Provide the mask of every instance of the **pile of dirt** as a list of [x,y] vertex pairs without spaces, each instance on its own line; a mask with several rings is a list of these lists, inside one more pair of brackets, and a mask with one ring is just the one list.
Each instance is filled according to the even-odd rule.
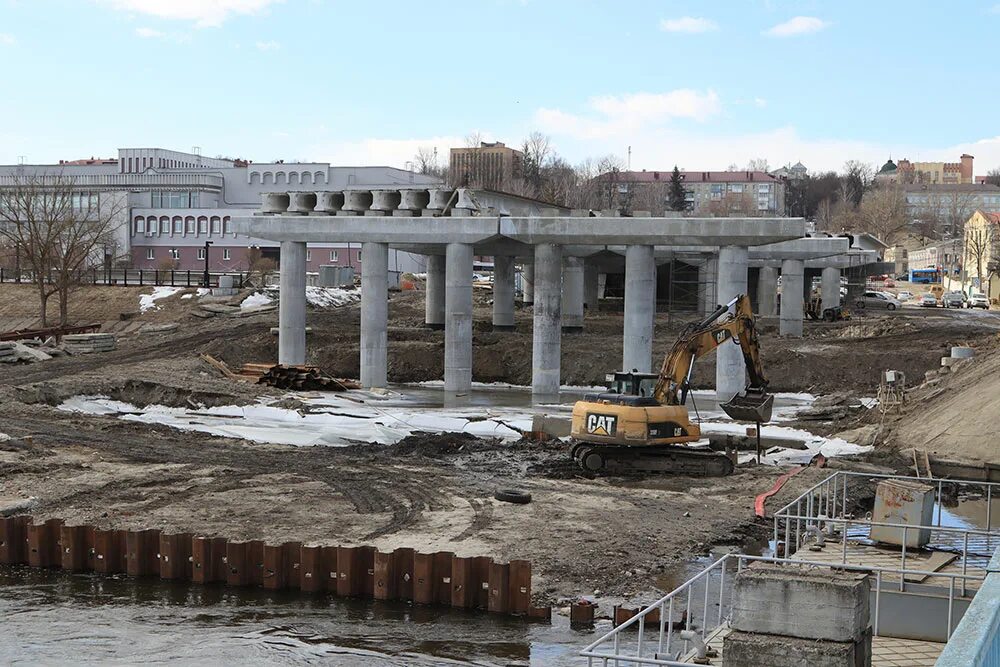
[[1000,354],[1000,347],[993,345],[979,348],[976,357],[952,367],[952,372],[912,392],[908,397],[908,404],[902,415],[893,421],[891,443],[900,449],[914,448],[945,458],[977,462],[1000,463]]

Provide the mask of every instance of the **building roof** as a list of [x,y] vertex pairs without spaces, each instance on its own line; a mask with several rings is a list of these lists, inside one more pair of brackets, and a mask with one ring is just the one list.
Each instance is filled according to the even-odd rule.
[[890,158],[881,168],[877,174],[889,174],[893,173],[897,171],[897,166]]
[[[680,171],[682,180],[687,183],[702,183],[715,182],[719,183],[746,182],[778,182],[779,179],[763,171]],[[622,171],[617,174],[617,180],[625,182],[669,182],[672,175],[672,170],[656,171],[641,170],[643,171]],[[612,172],[607,172],[596,177],[601,180],[612,180]]]

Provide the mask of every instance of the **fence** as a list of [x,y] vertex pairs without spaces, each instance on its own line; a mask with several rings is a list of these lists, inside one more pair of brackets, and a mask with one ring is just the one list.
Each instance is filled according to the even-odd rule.
[[[947,616],[939,620],[944,626],[943,637],[949,637],[954,627],[955,605],[959,588],[965,588],[969,582],[983,582],[984,575],[930,573],[926,571],[851,565],[833,565],[825,562],[736,554],[730,554],[721,558],[677,588],[639,612],[583,649],[579,654],[587,659],[590,667],[596,663],[602,666],[626,667],[636,665],[658,665],[672,667],[690,666],[685,660],[695,641],[706,642],[726,627],[731,616],[734,589],[725,587],[728,581],[751,562],[819,567],[834,567],[840,571],[867,573],[874,576],[872,622],[872,636],[879,637],[883,611],[882,596],[892,592],[885,584],[890,575],[925,577],[932,575],[948,579]],[[677,635],[676,631],[693,627],[698,629],[689,634]],[[684,610],[680,620],[674,620],[677,610]],[[653,633],[647,633],[646,625],[653,625]],[[634,639],[626,636],[626,632],[636,632]]]
[[520,559],[501,564],[488,557],[457,557],[451,552],[422,553],[410,548],[399,548],[387,553],[370,546],[346,546],[305,545],[295,540],[272,545],[259,540],[241,541],[182,533],[169,533],[156,529],[132,530],[102,529],[89,525],[67,525],[59,518],[36,523],[28,516],[0,517],[0,564],[62,569],[67,571],[148,576],[198,583],[219,583],[235,586],[257,586],[270,590],[295,589],[303,592],[442,605],[551,620],[551,609],[531,606],[531,563]]
[[1000,667],[1000,548],[998,548],[989,564],[987,577],[981,587],[936,663],[937,667]]
[[[196,270],[117,269],[105,270],[96,268],[78,273],[78,283],[89,285],[122,286],[161,286],[218,288],[220,276],[233,276],[235,287],[242,288],[248,281],[250,277],[247,272],[209,272],[207,286],[205,282],[205,272]],[[14,272],[0,267],[0,283],[30,283],[34,280],[32,272]],[[55,273],[51,271],[46,278],[46,283],[54,283]]]

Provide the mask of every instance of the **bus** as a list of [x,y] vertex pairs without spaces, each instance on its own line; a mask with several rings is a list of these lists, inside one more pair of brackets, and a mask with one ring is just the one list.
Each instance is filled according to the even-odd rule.
[[928,284],[941,282],[941,276],[940,271],[936,268],[923,268],[919,269],[911,269],[909,273],[910,282],[915,283]]

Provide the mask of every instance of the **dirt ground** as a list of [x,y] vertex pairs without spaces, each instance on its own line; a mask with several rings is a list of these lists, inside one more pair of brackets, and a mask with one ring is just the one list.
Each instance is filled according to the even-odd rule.
[[[274,360],[277,338],[269,333],[277,315],[201,320],[185,306],[152,314],[158,321],[172,313],[180,324],[175,331],[126,333],[113,353],[58,358],[28,366],[0,365],[0,430],[11,438],[0,443],[0,498],[35,498],[34,515],[120,527],[155,527],[236,538],[297,539],[319,543],[372,544],[385,549],[401,546],[533,561],[536,591],[550,600],[594,593],[628,599],[656,588],[659,574],[720,544],[741,545],[766,538],[769,524],[753,519],[753,496],[770,488],[782,469],[746,466],[729,478],[707,479],[679,477],[587,478],[570,466],[566,446],[558,443],[503,443],[456,436],[423,436],[391,446],[299,447],[264,445],[104,417],[64,413],[53,406],[72,395],[102,393],[134,404],[203,405],[244,404],[278,392],[228,381],[195,357],[205,351],[233,364]],[[996,321],[948,314],[905,312],[846,323],[808,325],[805,339],[783,340],[765,323],[762,346],[773,390],[872,395],[881,369],[897,368],[916,378],[938,365],[948,346],[969,343],[982,347],[995,343]],[[421,293],[392,294],[390,305],[390,378],[398,382],[441,378],[444,335],[424,328]],[[474,379],[530,384],[530,310],[519,310],[517,333],[490,332],[488,299],[477,293]],[[604,311],[588,315],[586,332],[563,337],[563,383],[595,384],[620,363],[622,314]],[[309,361],[339,376],[357,376],[359,309],[310,311]],[[771,511],[829,473],[812,468],[793,478],[767,506]],[[658,316],[656,355],[666,351],[683,322]],[[494,491],[511,487],[530,492],[534,500],[525,506],[495,501]],[[714,383],[711,359],[700,362],[695,378],[702,387]]]

